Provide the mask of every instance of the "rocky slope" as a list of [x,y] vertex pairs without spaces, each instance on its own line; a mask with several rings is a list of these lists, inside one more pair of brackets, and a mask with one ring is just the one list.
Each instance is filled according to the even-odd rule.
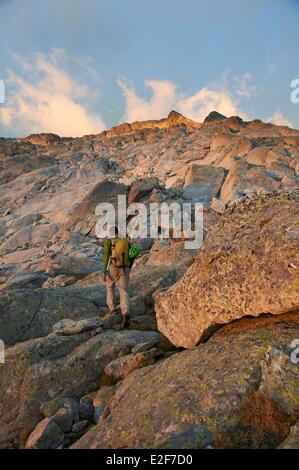
[[[166,119],[120,125],[99,134],[74,139],[48,134],[32,135],[22,139],[0,139],[0,337],[6,344],[5,364],[1,364],[0,401],[1,428],[0,447],[56,448],[67,447],[101,448],[126,447],[298,447],[299,393],[298,365],[291,362],[292,344],[299,336],[299,292],[298,288],[299,250],[299,131],[258,121],[244,122],[238,117],[227,118],[213,111],[203,123],[196,123],[173,111]],[[101,202],[115,203],[119,194],[126,194],[128,203],[203,202],[206,239],[201,250],[185,250],[183,240],[143,239],[141,255],[131,273],[132,323],[129,330],[121,331],[118,316],[111,322],[102,320],[105,313],[105,287],[100,278],[102,247],[95,236],[96,206]],[[188,352],[177,348],[193,348]]]

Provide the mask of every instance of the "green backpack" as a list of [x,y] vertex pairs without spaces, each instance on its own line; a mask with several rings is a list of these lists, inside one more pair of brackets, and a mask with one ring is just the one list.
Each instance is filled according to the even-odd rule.
[[140,252],[140,249],[137,244],[132,244],[129,251],[129,257],[130,261],[134,261],[138,256]]
[[129,257],[129,242],[127,238],[116,238],[118,239],[111,240],[111,260],[112,264],[116,267],[120,267],[124,268],[126,267],[130,267],[131,265]]

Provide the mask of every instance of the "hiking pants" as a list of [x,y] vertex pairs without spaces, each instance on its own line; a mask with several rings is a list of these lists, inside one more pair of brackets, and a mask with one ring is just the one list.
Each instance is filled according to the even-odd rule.
[[129,282],[130,268],[122,268],[116,267],[111,264],[108,273],[106,287],[107,285],[107,304],[110,312],[116,310],[115,299],[115,284],[118,288],[120,297],[120,305],[122,316],[130,314],[130,300],[128,292]]

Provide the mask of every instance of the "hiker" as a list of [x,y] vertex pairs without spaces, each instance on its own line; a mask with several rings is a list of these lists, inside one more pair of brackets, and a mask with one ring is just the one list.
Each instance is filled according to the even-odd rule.
[[134,244],[131,245],[128,238],[119,238],[117,227],[112,228],[114,234],[114,238],[104,240],[104,257],[103,262],[104,274],[102,278],[105,283],[106,281],[107,295],[107,303],[109,311],[106,317],[111,317],[116,313],[115,298],[115,285],[119,288],[120,304],[122,319],[122,324],[124,328],[128,328],[130,325],[130,300],[128,291],[129,283],[130,270],[139,252],[138,246]]

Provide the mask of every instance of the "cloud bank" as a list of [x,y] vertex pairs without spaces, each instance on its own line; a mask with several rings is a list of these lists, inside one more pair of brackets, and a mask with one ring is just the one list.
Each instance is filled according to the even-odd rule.
[[[97,133],[108,127],[99,113],[93,110],[100,99],[100,78],[87,59],[83,62],[77,58],[71,57],[62,49],[54,49],[49,55],[37,54],[27,60],[15,55],[15,70],[8,70],[6,84],[6,103],[0,107],[0,125],[14,135],[27,135],[31,133],[50,132],[65,136],[78,136]],[[259,91],[252,83],[252,76],[248,72],[239,77],[233,77],[229,83],[228,74],[224,73],[221,82],[208,84],[192,94],[183,93],[171,80],[145,80],[144,85],[149,94],[145,96],[137,92],[133,84],[124,77],[118,79],[117,83],[125,99],[125,109],[121,121],[130,122],[164,118],[173,109],[198,122],[202,122],[211,111],[215,110],[227,116],[238,115],[246,120],[250,119],[240,107],[240,100],[249,99]],[[292,123],[278,111],[265,119],[268,122],[292,127]]]
[[[159,119],[165,116],[173,109],[181,113],[187,117],[197,121],[202,121],[211,111],[215,110],[227,116],[238,115],[246,119],[246,115],[239,107],[239,101],[229,89],[225,76],[223,80],[220,84],[211,84],[202,88],[193,94],[189,96],[179,91],[177,87],[173,82],[169,81],[145,80],[145,87],[150,90],[151,95],[148,99],[144,98],[137,93],[133,85],[123,78],[119,79],[118,83],[123,93],[126,103],[126,108],[122,120],[130,122],[140,120]],[[243,87],[243,93],[245,92]]]
[[252,97],[253,95],[257,93],[258,90],[256,86],[250,83],[252,79],[252,75],[248,72],[243,75],[234,77],[235,87],[236,92],[238,96],[244,97],[248,99]]
[[9,70],[6,85],[7,94],[6,99],[6,104],[0,108],[0,123],[8,128],[12,128],[23,135],[32,133],[47,132],[57,133],[62,136],[81,136],[85,134],[95,133],[103,130],[106,126],[100,116],[90,112],[86,104],[93,93],[89,87],[81,84],[66,71],[64,67],[68,58],[63,50],[55,50],[48,56],[39,53],[30,60],[24,60],[19,57],[15,56],[20,72]]
[[[202,122],[209,113],[214,110],[229,117],[236,115],[241,117],[245,120],[250,120],[250,117],[240,108],[240,99],[249,99],[254,95],[260,92],[256,86],[252,83],[252,75],[248,72],[239,77],[234,77],[229,85],[228,76],[225,72],[221,83],[215,84],[210,84],[202,88],[193,94],[189,96],[179,91],[176,85],[170,81],[145,80],[145,86],[150,92],[149,98],[145,98],[139,95],[132,84],[125,78],[118,79],[118,84],[122,91],[125,101],[125,112],[121,120],[131,122],[141,120],[159,119],[168,115],[169,112],[174,109],[187,117],[199,122]],[[293,127],[292,122],[279,111],[275,111],[272,115],[265,118],[264,121],[279,125]]]

